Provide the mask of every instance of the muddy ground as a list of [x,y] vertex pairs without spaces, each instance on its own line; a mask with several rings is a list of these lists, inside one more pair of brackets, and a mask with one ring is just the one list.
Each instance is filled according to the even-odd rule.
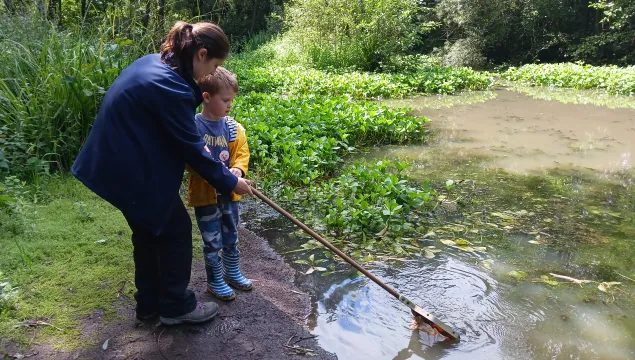
[[[124,300],[115,304],[120,315],[115,321],[105,321],[102,317],[102,312],[98,310],[82,321],[82,333],[92,343],[89,347],[70,352],[55,352],[50,345],[41,344],[21,353],[31,359],[252,359],[297,359],[306,357],[312,359],[337,359],[335,355],[322,350],[303,325],[310,311],[310,296],[299,289],[293,283],[295,272],[269,246],[264,239],[245,229],[240,229],[240,245],[243,257],[241,261],[244,274],[254,282],[254,290],[250,292],[237,292],[237,299],[228,303],[217,300],[204,292],[205,274],[201,260],[194,260],[190,285],[200,301],[215,301],[221,305],[220,314],[208,324],[167,327],[160,325],[157,318],[147,322],[140,322],[135,318],[134,301]],[[300,349],[289,349],[286,344],[294,345]],[[6,349],[8,354],[16,354],[10,349]],[[107,348],[103,349],[107,339]],[[312,350],[308,354],[304,350]]]

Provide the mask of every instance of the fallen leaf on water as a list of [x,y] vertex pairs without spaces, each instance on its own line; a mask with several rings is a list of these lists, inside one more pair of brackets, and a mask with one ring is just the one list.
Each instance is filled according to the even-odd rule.
[[107,349],[109,345],[109,339],[108,339],[103,343],[102,348],[103,350],[107,350]]
[[494,261],[495,260],[489,259],[482,261],[482,265],[487,269],[491,269],[492,265]]
[[424,256],[429,259],[436,257],[435,256],[435,255],[432,251],[426,250],[425,249]]
[[458,248],[461,250],[468,252],[474,252],[475,250],[474,248],[467,246],[459,246]]
[[424,239],[429,238],[436,236],[436,233],[433,231],[431,231],[427,233],[423,236]]
[[528,243],[532,244],[541,245],[547,244],[545,242],[537,240],[531,240],[529,241],[528,242]]
[[608,292],[611,287],[616,285],[620,285],[622,283],[620,282],[603,282],[598,285],[598,289],[603,292]]
[[485,251],[488,249],[485,247],[474,247],[474,250],[479,251]]
[[455,241],[446,239],[441,239],[440,241],[444,244],[450,246],[454,246],[456,245]]

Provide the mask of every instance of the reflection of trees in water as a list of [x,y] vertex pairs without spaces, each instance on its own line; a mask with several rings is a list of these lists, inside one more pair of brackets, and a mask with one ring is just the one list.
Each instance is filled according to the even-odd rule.
[[631,96],[617,95],[611,95],[600,90],[580,90],[564,88],[534,87],[523,86],[512,84],[507,89],[527,95],[535,99],[553,101],[558,101],[567,104],[587,104],[607,107],[613,109],[624,108],[635,109],[635,97]]

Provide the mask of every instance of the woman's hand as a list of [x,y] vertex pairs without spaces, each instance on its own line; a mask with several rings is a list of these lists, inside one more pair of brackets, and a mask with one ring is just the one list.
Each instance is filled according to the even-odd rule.
[[230,171],[231,173],[240,178],[242,178],[242,171],[240,169],[236,168],[231,168]]
[[235,187],[233,191],[234,192],[239,195],[244,195],[246,194],[253,195],[251,188],[251,181],[238,177],[238,182]]

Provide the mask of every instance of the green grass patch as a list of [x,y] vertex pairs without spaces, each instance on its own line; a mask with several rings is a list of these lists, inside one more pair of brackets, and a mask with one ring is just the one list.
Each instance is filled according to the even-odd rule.
[[[51,338],[50,343],[55,346],[68,347],[80,345],[81,335],[79,325],[80,319],[96,309],[102,309],[108,319],[116,314],[113,304],[117,298],[117,292],[123,281],[134,279],[130,231],[121,213],[95,195],[73,178],[64,176],[53,180],[49,186],[51,197],[49,203],[32,205],[28,223],[24,231],[16,233],[5,229],[0,233],[0,245],[3,250],[0,254],[0,266],[13,287],[17,287],[17,293],[10,307],[5,308],[0,315],[0,337],[4,341],[12,339],[24,342],[30,333],[23,327],[14,327],[24,321],[42,319],[63,330],[62,331],[46,326],[41,327],[40,334]],[[127,296],[132,297],[133,286],[128,285],[125,292]]]
[[602,89],[611,94],[635,95],[635,66],[624,67],[610,66],[598,66],[584,65],[572,63],[561,63],[559,64],[528,64],[517,68],[513,67],[502,73],[502,77],[508,80],[515,81],[534,86],[547,86],[562,87],[580,89]]

